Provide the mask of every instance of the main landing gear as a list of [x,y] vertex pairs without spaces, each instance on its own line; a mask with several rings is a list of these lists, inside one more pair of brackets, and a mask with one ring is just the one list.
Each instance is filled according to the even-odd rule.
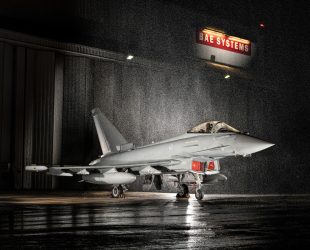
[[[188,185],[184,184],[185,183],[181,184],[182,182],[182,176],[179,175],[178,178],[178,191],[176,197],[179,198],[190,198]],[[195,196],[197,200],[202,200],[204,196],[204,194],[202,190],[202,184],[201,186],[202,180],[202,175],[196,174],[198,173],[193,173],[193,175],[195,179],[196,185]]]
[[127,191],[127,188],[125,187],[122,186],[124,185],[115,185],[112,190],[111,196],[113,197],[111,198],[125,198],[125,191]]
[[179,198],[188,198],[190,197],[189,193],[189,189],[187,185],[186,184],[182,184],[180,185],[179,186],[178,191],[176,197]]
[[[190,197],[189,190],[188,186],[185,184],[181,184],[178,189],[178,191],[176,197],[179,198],[188,198]],[[201,188],[201,184],[198,184],[196,188],[195,195],[195,196],[197,200],[202,200],[204,196],[204,194]]]

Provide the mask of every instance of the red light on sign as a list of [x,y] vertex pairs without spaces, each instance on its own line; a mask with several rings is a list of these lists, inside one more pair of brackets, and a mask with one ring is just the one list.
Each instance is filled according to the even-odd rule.
[[263,24],[262,22],[259,24],[260,28],[265,28],[264,22]]

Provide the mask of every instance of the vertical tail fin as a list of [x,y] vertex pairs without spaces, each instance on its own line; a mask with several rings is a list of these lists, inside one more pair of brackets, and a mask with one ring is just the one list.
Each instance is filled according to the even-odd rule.
[[96,108],[92,110],[92,115],[94,120],[97,133],[102,151],[103,155],[107,154],[108,153],[117,151],[116,145],[117,146],[122,145],[128,143],[125,139],[116,128],[104,115],[99,109],[100,108]]

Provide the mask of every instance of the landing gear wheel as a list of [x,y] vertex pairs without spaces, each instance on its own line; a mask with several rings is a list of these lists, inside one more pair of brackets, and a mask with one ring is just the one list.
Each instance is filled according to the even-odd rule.
[[186,184],[182,184],[181,186],[180,184],[179,190],[176,196],[176,197],[181,198],[181,197],[184,198],[189,198],[189,190],[187,185]]
[[197,189],[195,193],[195,196],[197,200],[202,200],[204,196],[204,194],[201,189]]
[[112,197],[115,198],[120,198],[124,197],[123,190],[122,186],[120,185],[118,186],[114,186],[112,190]]

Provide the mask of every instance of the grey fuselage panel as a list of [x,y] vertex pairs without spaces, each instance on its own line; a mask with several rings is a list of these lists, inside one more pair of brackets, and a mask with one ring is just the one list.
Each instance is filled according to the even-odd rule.
[[130,151],[107,155],[101,159],[96,165],[105,166],[103,165],[111,166],[121,164],[128,164],[143,163],[170,160],[174,160],[183,156],[201,156],[205,155],[208,157],[225,157],[234,155],[235,151],[234,147],[234,143],[236,135],[233,133],[213,134],[191,133],[190,133],[164,141],[137,148]]

